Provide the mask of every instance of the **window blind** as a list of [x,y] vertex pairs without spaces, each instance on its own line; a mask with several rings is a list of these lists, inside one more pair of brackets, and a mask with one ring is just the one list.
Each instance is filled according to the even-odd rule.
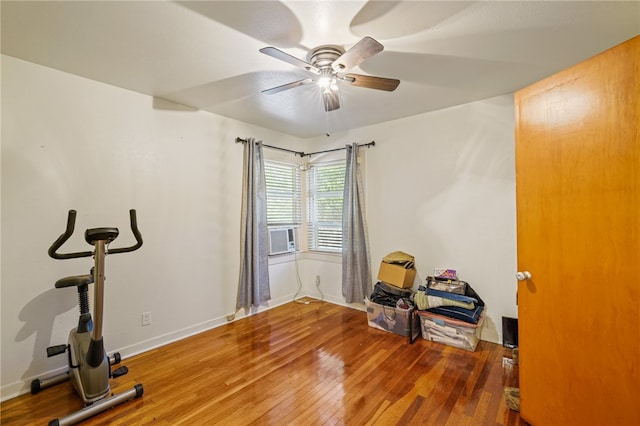
[[329,251],[336,252],[342,250],[342,216],[344,183],[346,166],[344,161],[340,162],[314,165],[309,171],[308,176],[307,228],[308,244],[309,250]]
[[300,170],[296,165],[269,161],[265,161],[265,176],[267,199],[267,218],[268,226],[299,225],[302,223],[302,211]]

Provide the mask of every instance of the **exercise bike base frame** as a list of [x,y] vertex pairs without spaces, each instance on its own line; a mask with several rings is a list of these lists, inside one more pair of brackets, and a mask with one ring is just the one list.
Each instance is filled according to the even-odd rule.
[[130,400],[135,399],[143,395],[144,390],[142,384],[137,384],[132,388],[123,392],[109,396],[100,400],[64,417],[51,420],[48,424],[50,426],[66,426],[76,424],[86,419],[109,409]]
[[[33,379],[31,383],[31,394],[36,394],[45,389],[49,387],[53,386],[71,379],[71,369],[67,369],[67,370],[61,373],[40,379],[40,378]],[[121,356],[119,352],[114,352],[109,358],[109,362],[110,366],[117,365],[121,363]],[[119,377],[122,375],[115,375],[113,370],[111,373],[111,377]],[[119,368],[127,368],[123,366]]]

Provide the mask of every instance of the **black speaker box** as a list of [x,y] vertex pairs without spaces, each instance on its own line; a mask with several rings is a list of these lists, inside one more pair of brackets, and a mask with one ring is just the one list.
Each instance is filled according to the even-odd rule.
[[514,348],[518,347],[518,319],[516,318],[502,317],[502,326],[503,346],[509,348]]

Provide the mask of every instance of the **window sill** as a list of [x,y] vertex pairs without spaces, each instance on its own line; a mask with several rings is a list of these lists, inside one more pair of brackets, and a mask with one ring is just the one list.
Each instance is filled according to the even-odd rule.
[[270,265],[292,262],[299,260],[311,260],[342,264],[342,257],[341,253],[337,253],[313,251],[308,251],[306,252],[287,253],[274,255],[269,255],[268,259]]
[[334,263],[342,263],[342,253],[330,252],[313,251],[305,252],[305,259],[322,261]]

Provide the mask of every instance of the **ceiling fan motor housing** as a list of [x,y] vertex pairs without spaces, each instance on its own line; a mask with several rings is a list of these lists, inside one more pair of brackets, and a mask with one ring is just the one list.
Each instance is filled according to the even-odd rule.
[[344,53],[345,49],[339,46],[335,45],[324,45],[316,48],[309,52],[307,56],[307,61],[316,67],[320,69],[326,68],[330,68],[332,63]]

